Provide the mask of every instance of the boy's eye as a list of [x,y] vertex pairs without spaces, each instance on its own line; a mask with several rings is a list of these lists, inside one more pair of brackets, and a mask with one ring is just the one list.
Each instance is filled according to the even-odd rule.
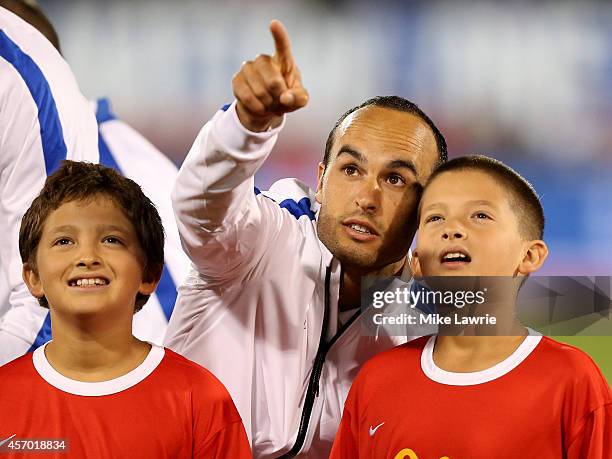
[[474,218],[475,217],[478,219],[490,219],[490,218],[486,213],[482,212],[478,212],[474,214]]
[[71,244],[72,242],[70,239],[66,238],[58,238],[54,243],[54,245],[59,245],[59,246]]
[[425,219],[425,223],[433,222],[438,221],[442,219],[442,217],[438,215],[433,215],[431,216],[430,216]]
[[122,242],[119,238],[112,236],[108,236],[104,238],[103,242],[111,244],[122,244]]

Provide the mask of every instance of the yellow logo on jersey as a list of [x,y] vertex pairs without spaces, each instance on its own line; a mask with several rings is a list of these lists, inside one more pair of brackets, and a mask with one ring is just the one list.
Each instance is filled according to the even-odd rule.
[[[394,459],[419,459],[417,454],[412,450],[412,449],[406,448],[398,452]],[[439,459],[450,459],[448,456],[444,456]]]

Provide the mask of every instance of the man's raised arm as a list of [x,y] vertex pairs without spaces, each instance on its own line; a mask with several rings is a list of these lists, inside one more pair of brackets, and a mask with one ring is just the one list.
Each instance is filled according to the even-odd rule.
[[212,279],[222,280],[244,270],[261,257],[262,243],[274,228],[274,215],[262,219],[262,212],[280,212],[268,209],[255,198],[253,176],[265,160],[273,147],[282,124],[284,114],[305,106],[308,100],[308,93],[302,85],[300,74],[292,55],[288,35],[281,22],[271,21],[270,28],[275,44],[275,52],[272,56],[261,54],[252,61],[244,62],[233,78],[232,85],[236,101],[215,115],[200,132],[179,173],[172,198],[183,247],[202,274]]

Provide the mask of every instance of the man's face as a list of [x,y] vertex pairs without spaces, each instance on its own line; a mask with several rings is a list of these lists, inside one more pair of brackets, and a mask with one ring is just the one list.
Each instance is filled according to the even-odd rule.
[[132,315],[137,293],[151,294],[156,283],[143,281],[144,256],[133,225],[117,205],[109,197],[99,196],[87,201],[69,201],[50,213],[45,222],[36,255],[37,269],[24,264],[24,279],[33,295],[46,297],[52,310],[70,315],[107,314],[115,318],[117,314]]
[[320,163],[317,196],[317,200],[321,205],[317,228],[319,237],[332,254],[346,266],[368,271],[380,269],[405,257],[411,243],[416,227],[416,212],[421,189],[435,166],[438,156],[436,141],[430,127],[419,118],[406,112],[373,106],[368,106],[357,111],[347,117],[337,129],[327,169]]
[[517,215],[511,206],[509,193],[489,175],[481,171],[469,170],[459,170],[441,173],[428,185],[423,194],[415,255],[416,265],[415,271],[417,275],[430,276],[514,276],[530,244],[521,237]]

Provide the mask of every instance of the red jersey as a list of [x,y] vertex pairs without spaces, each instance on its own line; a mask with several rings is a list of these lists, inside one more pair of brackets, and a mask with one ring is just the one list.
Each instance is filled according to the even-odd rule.
[[13,437],[0,446],[0,457],[41,457],[42,451],[45,458],[128,458],[132,459],[179,458],[251,458],[250,446],[239,415],[225,387],[207,370],[168,349],[153,346],[143,363],[129,373],[113,380],[92,383],[72,380],[58,373],[47,361],[42,347],[0,368],[0,442]]
[[419,339],[378,355],[366,363],[354,381],[345,406],[343,416],[330,458],[440,459],[545,458],[612,458],[612,392],[598,368],[586,354],[575,348],[542,336],[528,336],[509,358],[489,369],[472,373],[451,373],[438,368],[432,359],[435,336]]

